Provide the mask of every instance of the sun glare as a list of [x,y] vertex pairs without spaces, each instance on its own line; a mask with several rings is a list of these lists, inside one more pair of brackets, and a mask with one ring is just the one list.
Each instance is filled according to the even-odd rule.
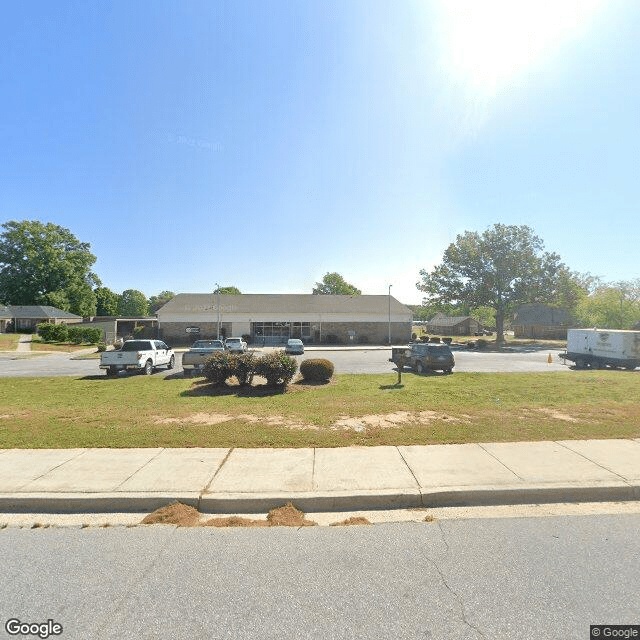
[[523,70],[543,60],[562,42],[580,35],[584,28],[594,18],[600,0],[458,0],[441,2],[443,35],[445,41],[444,68],[451,82],[464,88],[474,100],[485,103],[517,79]]

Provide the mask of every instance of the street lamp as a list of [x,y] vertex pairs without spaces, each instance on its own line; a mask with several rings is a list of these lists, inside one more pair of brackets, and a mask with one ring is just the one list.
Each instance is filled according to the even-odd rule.
[[392,285],[388,285],[388,343],[390,347],[391,345],[391,295],[390,293]]
[[216,284],[217,304],[217,338],[219,341],[220,337],[221,322],[220,307],[220,286],[217,282]]

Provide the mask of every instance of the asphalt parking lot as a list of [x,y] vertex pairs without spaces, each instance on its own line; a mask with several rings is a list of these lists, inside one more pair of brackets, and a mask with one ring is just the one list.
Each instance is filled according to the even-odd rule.
[[[463,350],[453,350],[456,361],[454,372],[525,372],[572,371],[568,366],[564,366],[558,356],[559,350],[535,349],[525,348],[505,353],[483,352]],[[98,368],[98,359],[77,359],[78,355],[61,354],[33,355],[20,356],[14,352],[0,354],[0,377],[90,376],[104,376],[104,372]],[[381,348],[359,349],[308,349],[303,356],[294,356],[299,361],[308,358],[325,358],[334,362],[336,373],[395,373],[394,365],[389,361],[390,349]],[[162,376],[181,374],[181,355],[179,351],[176,355],[176,368],[171,371],[161,368],[153,374]],[[550,354],[553,362],[547,362]]]

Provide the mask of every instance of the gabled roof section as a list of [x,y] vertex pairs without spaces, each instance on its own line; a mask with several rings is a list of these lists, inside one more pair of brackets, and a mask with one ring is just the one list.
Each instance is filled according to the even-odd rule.
[[[335,312],[354,313],[387,313],[389,306],[389,295],[324,295],[302,294],[253,294],[225,295],[181,293],[177,295],[158,310],[157,314],[168,313],[205,313],[217,310],[218,298],[223,311],[227,309],[237,313],[254,313],[258,312],[271,313],[293,313],[297,312],[312,313]],[[405,314],[411,318],[411,310],[391,296],[391,312],[395,314]]]
[[7,306],[1,305],[0,306],[0,318],[9,318],[13,317],[11,311]]
[[11,316],[15,318],[26,319],[52,318],[73,319],[82,319],[81,316],[50,306],[37,305],[21,306],[15,306],[11,305],[9,308],[11,312]]
[[564,325],[568,324],[570,320],[569,314],[566,310],[536,303],[522,305],[517,311],[512,324],[517,325],[545,325],[549,326]]

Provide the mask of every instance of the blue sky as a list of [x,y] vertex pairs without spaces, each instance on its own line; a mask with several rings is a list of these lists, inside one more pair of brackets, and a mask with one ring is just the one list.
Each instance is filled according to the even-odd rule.
[[640,4],[631,0],[545,2],[379,2],[375,0],[340,2],[77,2],[72,1],[5,3],[0,31],[3,53],[0,57],[0,221],[34,219],[61,224],[90,245],[98,259],[94,270],[111,290],[141,289],[148,297],[166,289],[178,292],[208,292],[218,284],[238,286],[245,293],[308,293],[326,272],[336,271],[368,294],[392,294],[404,303],[420,303],[419,270],[438,264],[447,245],[466,229],[482,231],[494,223],[528,224],[571,268],[613,280],[637,278],[640,120]]

